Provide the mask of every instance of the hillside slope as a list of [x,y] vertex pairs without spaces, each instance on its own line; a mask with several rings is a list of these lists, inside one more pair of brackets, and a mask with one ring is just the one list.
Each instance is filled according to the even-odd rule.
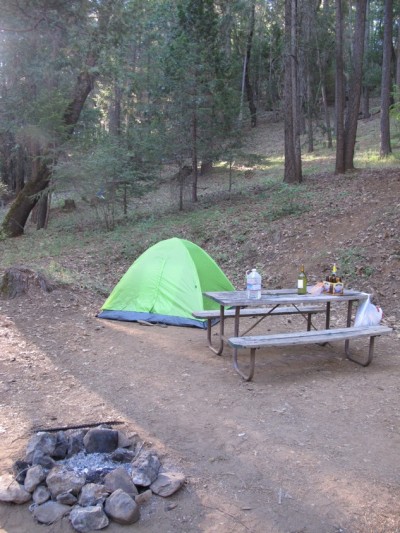
[[[117,420],[126,434],[138,436],[144,451],[155,450],[169,470],[183,472],[188,482],[168,500],[154,495],[140,506],[141,517],[134,527],[140,533],[339,533],[400,533],[398,457],[400,408],[399,317],[398,304],[400,173],[397,169],[364,170],[336,178],[326,167],[326,153],[305,163],[305,181],[300,187],[282,187],[279,163],[274,166],[268,148],[271,144],[267,123],[249,134],[261,144],[249,146],[247,161],[235,164],[234,187],[227,192],[227,174],[217,168],[199,181],[202,195],[198,204],[181,213],[168,211],[168,185],[137,203],[138,214],[111,232],[105,232],[83,204],[72,215],[53,208],[48,230],[36,232],[30,225],[22,238],[0,242],[0,276],[8,265],[24,264],[44,271],[58,282],[58,287],[50,293],[32,289],[18,298],[0,299],[0,474],[11,471],[14,461],[24,457],[28,439],[39,428],[67,427]],[[239,289],[244,286],[245,270],[255,265],[263,273],[264,287],[295,286],[299,265],[304,262],[311,282],[321,279],[336,260],[347,285],[370,291],[383,307],[386,322],[395,326],[395,332],[376,341],[374,362],[366,368],[346,359],[342,342],[258,350],[254,382],[243,382],[234,370],[229,348],[218,357],[208,349],[206,331],[195,328],[148,326],[144,324],[96,319],[96,312],[110,290],[142,250],[158,240],[174,236],[183,236],[203,246],[220,264]],[[72,533],[68,518],[46,527],[34,521],[28,506],[0,503],[0,532]],[[258,326],[260,332],[305,329],[301,317],[273,317]],[[352,350],[365,357],[368,342],[352,343]],[[330,318],[333,325],[348,316],[335,307]],[[106,532],[121,533],[128,527],[112,523]],[[324,327],[323,316],[315,318],[317,326]],[[248,356],[242,355],[239,363],[246,364]],[[312,172],[308,164],[321,167]],[[232,331],[232,322],[224,332]]]

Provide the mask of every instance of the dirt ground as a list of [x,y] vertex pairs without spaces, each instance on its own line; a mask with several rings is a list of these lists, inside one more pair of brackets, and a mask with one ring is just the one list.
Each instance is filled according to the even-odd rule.
[[[254,382],[244,383],[233,369],[228,348],[220,358],[207,348],[205,331],[192,328],[163,327],[99,320],[94,316],[102,303],[89,294],[56,290],[49,294],[35,294],[0,302],[0,473],[9,471],[14,460],[22,457],[29,437],[36,429],[115,420],[123,422],[120,428],[129,433],[137,432],[147,447],[153,447],[159,452],[163,463],[187,475],[187,484],[170,499],[155,497],[141,509],[141,520],[132,526],[109,525],[108,532],[185,533],[203,532],[234,533],[394,533],[400,531],[399,416],[400,364],[398,331],[376,341],[374,362],[367,369],[346,360],[341,345],[295,347],[258,353]],[[0,504],[0,533],[65,533],[73,531],[67,519],[50,526],[35,524],[27,505]],[[284,327],[288,318],[269,318],[271,329]],[[299,318],[292,318],[291,327],[304,327]]]

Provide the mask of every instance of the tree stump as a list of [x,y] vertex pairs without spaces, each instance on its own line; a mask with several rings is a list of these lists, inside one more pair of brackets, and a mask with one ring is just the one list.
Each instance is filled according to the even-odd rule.
[[76,209],[76,204],[74,199],[65,199],[62,208],[65,211],[72,211]]
[[212,171],[213,167],[213,161],[211,160],[206,160],[201,162],[200,173],[200,175],[204,176],[206,174]]
[[50,282],[41,273],[35,272],[26,267],[20,266],[16,267],[11,267],[6,270],[0,286],[0,296],[11,299],[37,289],[47,292],[51,292],[54,288]]

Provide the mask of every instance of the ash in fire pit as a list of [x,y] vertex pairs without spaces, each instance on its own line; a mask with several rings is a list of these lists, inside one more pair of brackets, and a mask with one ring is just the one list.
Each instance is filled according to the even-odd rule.
[[154,450],[144,450],[137,437],[130,439],[122,432],[103,425],[95,428],[52,432],[37,432],[28,443],[24,460],[17,460],[14,465],[14,475],[8,474],[0,476],[0,501],[21,504],[32,501],[30,509],[38,523],[50,524],[68,515],[73,528],[82,533],[103,529],[112,520],[120,524],[132,524],[140,520],[140,505],[155,494],[164,497],[172,495],[185,483],[185,476],[180,473],[163,471],[160,459]]

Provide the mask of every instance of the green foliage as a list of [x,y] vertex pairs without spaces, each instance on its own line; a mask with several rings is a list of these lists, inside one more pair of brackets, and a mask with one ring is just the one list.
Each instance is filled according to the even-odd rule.
[[234,84],[232,66],[223,56],[219,40],[219,19],[212,0],[180,0],[177,4],[176,18],[172,24],[167,46],[162,51],[162,58],[160,62],[163,74],[161,90],[158,95],[163,100],[169,134],[166,138],[170,153],[178,162],[192,157],[195,150],[198,160],[215,160],[223,150],[223,146],[234,129],[234,124],[238,108],[239,94]]
[[341,251],[338,258],[338,262],[340,266],[341,275],[346,281],[353,282],[361,276],[369,278],[367,277],[373,276],[374,270],[369,264],[368,258],[364,254],[362,248],[355,247],[342,250]]
[[43,90],[35,101],[30,102],[30,105],[26,109],[26,117],[25,119],[27,123],[36,125],[39,131],[42,131],[52,138],[53,142],[56,140],[62,140],[66,133],[65,126],[63,122],[63,114],[67,106],[68,101],[67,97],[58,90],[54,90],[50,92]]
[[57,189],[69,191],[74,190],[90,205],[94,208],[99,220],[103,222],[107,230],[114,229],[118,218],[123,214],[127,215],[129,200],[133,197],[139,197],[149,190],[156,176],[156,168],[153,163],[137,156],[135,152],[131,152],[123,140],[109,135],[104,135],[91,144],[87,144],[85,149],[71,146],[74,150],[73,156],[59,163],[55,169],[55,184]]
[[286,216],[297,215],[308,211],[310,208],[307,202],[307,198],[300,185],[292,185],[284,183],[277,183],[271,180],[267,185],[265,190],[261,195],[268,200],[267,209],[264,213],[265,218],[272,221]]

